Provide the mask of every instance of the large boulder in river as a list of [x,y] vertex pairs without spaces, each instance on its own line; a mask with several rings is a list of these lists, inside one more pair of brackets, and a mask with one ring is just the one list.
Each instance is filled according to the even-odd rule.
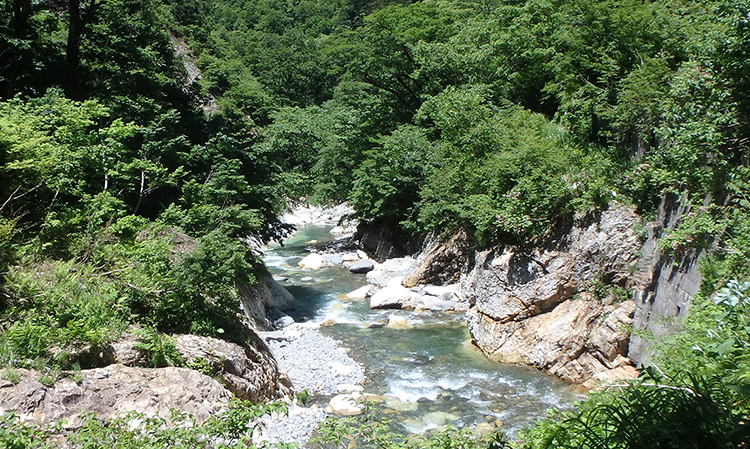
[[492,359],[535,366],[570,381],[583,382],[599,372],[614,369],[627,362],[628,327],[632,322],[634,303],[626,301],[617,307],[602,305],[613,298],[595,298],[596,286],[607,285],[627,287],[632,280],[641,245],[633,229],[639,217],[629,208],[614,203],[609,209],[588,220],[549,234],[546,243],[531,249],[518,247],[500,247],[476,253],[474,268],[462,283],[462,289],[470,304],[469,329],[476,344]]
[[76,428],[84,412],[93,412],[100,419],[114,418],[118,413],[134,411],[148,415],[169,419],[173,409],[192,414],[199,423],[225,410],[232,395],[214,379],[206,375],[190,369],[173,367],[153,369],[138,368],[115,364],[107,367],[80,371],[80,382],[67,378],[59,379],[51,386],[46,386],[39,382],[42,373],[20,369],[16,370],[20,378],[18,382],[0,381],[0,415],[12,410],[24,421],[51,424],[65,418],[67,427]]
[[318,270],[326,266],[326,261],[323,255],[315,253],[311,253],[298,262],[298,268],[305,270]]
[[415,268],[417,263],[415,259],[411,257],[404,257],[385,260],[382,264],[376,265],[375,269],[367,273],[366,279],[370,283],[379,286],[386,286],[393,280],[397,278],[404,278],[410,274]]
[[375,309],[414,308],[414,302],[419,296],[408,289],[395,283],[381,289],[371,296],[370,301],[370,308]]

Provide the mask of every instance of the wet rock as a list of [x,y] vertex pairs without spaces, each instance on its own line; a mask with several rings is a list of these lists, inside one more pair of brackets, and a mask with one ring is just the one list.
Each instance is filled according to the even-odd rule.
[[387,327],[402,329],[407,329],[413,327],[411,324],[409,324],[406,318],[402,316],[398,315],[391,315],[388,322]]
[[369,283],[381,286],[386,286],[393,278],[403,278],[409,275],[416,265],[416,260],[410,257],[389,259],[380,264],[376,265],[374,270],[368,273],[366,278]]
[[300,282],[305,283],[309,283],[314,282],[314,278],[309,276],[305,276],[305,277],[300,278]]
[[414,304],[414,300],[418,295],[399,285],[389,285],[389,286],[382,288],[370,297],[370,308],[375,309],[400,308],[413,308]]
[[369,272],[373,270],[375,266],[373,261],[369,259],[362,259],[354,262],[348,267],[349,271],[353,273],[365,273]]
[[324,257],[320,254],[316,253],[311,253],[298,262],[298,267],[303,270],[318,270],[326,266],[326,262]]

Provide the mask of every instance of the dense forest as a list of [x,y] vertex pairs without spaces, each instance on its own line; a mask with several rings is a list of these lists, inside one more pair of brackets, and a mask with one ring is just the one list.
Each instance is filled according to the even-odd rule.
[[[0,363],[67,371],[77,350],[107,344],[134,323],[158,333],[188,333],[237,339],[236,283],[252,283],[262,268],[254,245],[283,238],[292,230],[276,218],[290,201],[350,202],[358,218],[388,229],[406,241],[459,226],[470,230],[478,246],[535,241],[554,223],[607,207],[613,200],[634,205],[645,219],[652,218],[664,193],[680,194],[694,207],[659,246],[676,260],[696,248],[712,249],[702,263],[703,283],[683,332],[664,345],[664,354],[633,386],[595,394],[573,411],[541,422],[521,439],[526,447],[615,448],[650,447],[738,448],[750,445],[750,196],[750,2],[733,0],[426,0],[415,2],[353,0],[0,0]],[[175,235],[184,233],[195,240],[196,249],[183,258],[170,252]]]

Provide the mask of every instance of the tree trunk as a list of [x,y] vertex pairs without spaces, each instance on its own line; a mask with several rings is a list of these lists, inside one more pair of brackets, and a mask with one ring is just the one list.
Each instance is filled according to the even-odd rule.
[[30,15],[31,5],[30,0],[14,0],[13,9],[13,21],[14,37],[19,38],[25,38],[28,32],[28,19]]
[[86,30],[86,26],[93,21],[97,9],[101,3],[101,1],[90,0],[84,14],[81,8],[82,0],[68,0],[69,18],[69,25],[66,49],[66,79],[65,92],[67,97],[73,99],[82,100],[84,95],[80,71],[80,64],[81,60],[80,51],[81,41]]
[[80,0],[69,0],[68,4],[69,14],[69,24],[66,51],[66,79],[65,92],[67,97],[73,99],[79,99],[80,93],[80,77],[79,73],[80,65],[80,43],[83,26],[80,11]]

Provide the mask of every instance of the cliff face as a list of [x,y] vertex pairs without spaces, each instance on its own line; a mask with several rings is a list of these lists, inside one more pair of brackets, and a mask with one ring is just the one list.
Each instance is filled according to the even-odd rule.
[[[652,352],[649,348],[651,343],[663,335],[671,333],[678,329],[682,318],[687,316],[691,297],[699,291],[702,278],[698,270],[698,260],[705,252],[701,250],[691,250],[677,260],[660,253],[657,247],[657,242],[667,230],[675,229],[680,217],[690,212],[686,199],[670,193],[663,198],[659,207],[656,220],[647,226],[647,239],[642,248],[638,271],[643,274],[634,287],[634,299],[637,305],[633,322],[633,329],[642,331],[634,334],[630,340],[628,355],[637,364],[646,364]],[[639,334],[647,335],[645,339]]]
[[[646,364],[652,352],[650,346],[662,335],[674,332],[688,312],[690,298],[699,291],[701,279],[697,261],[704,252],[692,250],[676,261],[658,250],[657,243],[666,230],[674,229],[680,217],[689,212],[687,201],[675,195],[667,195],[662,201],[655,221],[642,226],[640,217],[630,208],[616,204],[596,218],[550,234],[545,243],[535,248],[498,247],[476,253],[474,268],[462,281],[463,291],[471,303],[469,329],[476,344],[491,358],[499,361],[532,365],[572,382],[584,382],[591,378],[618,377],[627,372],[633,373],[631,365]],[[637,235],[636,228],[642,228],[641,238]],[[631,335],[631,330],[641,331]]]
[[[498,247],[477,253],[473,270],[463,280],[463,290],[472,305],[469,317],[469,329],[477,345],[491,358],[499,361],[532,365],[572,382],[583,382],[595,376],[609,375],[619,377],[625,371],[634,374],[626,357],[635,304],[623,293],[636,280],[641,243],[634,229],[640,218],[629,207],[613,204],[610,209],[587,221],[550,234],[543,245],[530,249],[515,247]],[[603,286],[618,286],[620,290],[607,289]]]

